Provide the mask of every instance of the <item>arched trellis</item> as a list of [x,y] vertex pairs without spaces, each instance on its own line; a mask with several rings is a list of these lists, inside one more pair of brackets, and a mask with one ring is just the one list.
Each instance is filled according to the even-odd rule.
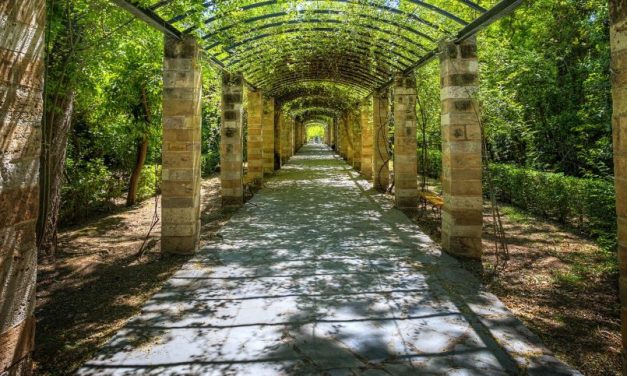
[[[276,48],[277,52],[276,56],[264,56],[262,61],[255,61],[258,65],[272,63],[272,59],[279,60],[284,60],[286,56],[302,58],[315,53],[320,56],[331,56],[338,55],[338,48],[341,48],[341,53],[354,58],[376,64],[383,67],[395,68],[397,70],[402,70],[407,68],[408,64],[401,62],[407,59],[401,55],[385,51],[383,45],[376,44],[377,49],[372,49],[373,45],[370,43],[362,43],[360,39],[350,46],[342,46],[331,41],[322,47],[316,44],[314,38],[302,38],[299,42],[298,47],[286,47]],[[238,58],[228,63],[237,71],[244,71],[251,67],[253,63],[250,62],[252,56],[259,56],[259,54],[264,52],[264,48],[260,46],[254,46],[248,50],[242,52]],[[303,48],[307,49],[306,54],[302,54]],[[375,57],[375,54],[383,51],[381,54]]]
[[[252,85],[269,93],[276,93],[289,86],[315,79],[346,84],[357,92],[368,94],[389,83],[394,71],[407,72],[434,57],[438,42],[443,39],[467,37],[516,6],[522,0],[508,0],[478,4],[470,0],[459,0],[448,2],[421,0],[407,0],[396,3],[380,0],[365,1],[355,0],[303,0],[295,8],[289,1],[269,0],[238,4],[236,0],[227,4],[208,0],[194,11],[172,14],[168,11],[171,1],[161,1],[148,8],[143,8],[122,0],[116,0],[149,20],[153,25],[158,21],[162,30],[177,37],[194,32],[207,43],[206,48],[209,57],[223,68],[241,72]],[[337,48],[333,49],[315,48],[321,45],[332,45],[335,39]],[[204,18],[202,27],[191,19],[198,16]],[[337,49],[342,48],[345,39],[346,54],[338,56]],[[316,49],[320,56],[312,59],[311,49]]]
[[[300,121],[318,121],[323,118],[328,120],[337,113],[339,107],[328,105],[322,102],[317,104],[315,100],[308,101],[308,95],[314,93],[319,94],[334,91],[326,88],[344,84],[351,92],[346,94],[352,102],[353,97],[371,93],[371,85],[369,76],[361,77],[355,75],[351,77],[348,72],[338,75],[328,73],[328,77],[320,78],[315,69],[300,77],[291,77],[283,81],[281,76],[285,73],[279,69],[270,69],[271,74],[277,74],[262,85],[256,82],[252,82],[253,89],[260,88],[274,95],[283,103],[300,100],[300,104],[294,107],[300,107],[297,112]],[[438,15],[462,27],[461,29],[444,32],[438,32],[433,39],[438,41],[446,36],[453,36],[454,40],[460,42],[517,5],[521,1],[502,1],[489,9],[485,9],[477,4],[467,0],[452,1],[449,3],[457,3],[477,13],[479,16],[475,18],[467,18],[466,14],[459,14],[449,9],[444,9],[439,5],[446,2],[431,0],[408,0],[407,2],[421,8]],[[167,0],[160,1],[149,7],[144,7],[121,0],[115,0],[121,5],[130,10],[173,39],[180,40],[186,35],[178,24],[170,24],[163,20],[168,14],[168,5],[174,2]],[[623,76],[624,72],[622,61],[625,50],[624,46],[613,44],[612,49],[616,70],[613,75],[613,84],[619,94],[625,91]],[[210,56],[216,63],[227,70],[233,69],[232,62],[239,61],[245,64],[258,57],[253,55],[243,57],[242,51],[237,48],[234,52],[236,55],[223,62],[216,60]],[[436,56],[436,50],[432,49],[419,56],[407,66],[404,72],[408,73],[421,64]],[[613,15],[611,21],[613,36],[617,35],[621,38],[625,38],[624,24],[623,19],[618,20],[616,15]],[[378,89],[386,85],[394,71],[386,69],[372,74],[377,76],[377,82],[384,82],[381,86],[374,88]],[[200,91],[195,87],[178,87],[176,95],[187,95],[191,93],[195,95]],[[620,120],[623,99],[618,95],[615,101],[615,120]],[[43,45],[43,32],[33,33],[32,46]],[[626,156],[620,145],[615,145],[617,162]],[[284,58],[277,55],[275,60],[265,60],[266,63],[280,65],[285,63]],[[173,20],[178,18],[177,22],[184,23],[188,14],[181,15],[169,15]],[[307,59],[294,59],[296,68],[306,66]],[[615,121],[616,132],[624,132],[625,125],[619,121]],[[253,61],[248,68],[242,70],[245,74],[250,70],[260,68]],[[352,59],[347,66],[363,66],[358,59]],[[625,172],[619,168],[617,172],[617,180],[624,179]],[[317,81],[321,85],[308,88],[304,84]],[[24,278],[20,275],[11,275],[9,280],[12,284],[15,279]],[[17,319],[21,322],[25,312],[19,310]],[[396,11],[403,13],[404,15],[411,14],[404,10],[397,9],[391,14],[397,14]],[[364,51],[362,56],[371,56],[372,50]],[[625,204],[621,197],[617,197],[622,209]],[[625,229],[621,227],[618,233],[624,237]],[[436,25],[430,18],[425,18],[425,22]],[[215,5],[211,1],[203,4],[208,7]],[[618,214],[624,223],[624,211]],[[401,44],[399,49],[406,53],[405,46]],[[625,248],[623,244],[619,252],[626,253]],[[621,279],[625,279],[625,273],[622,269]],[[356,1],[343,1],[352,4],[359,3]],[[360,56],[360,50],[355,50],[356,56]],[[525,354],[525,360],[534,355]],[[625,282],[621,281],[621,289],[624,289]],[[617,12],[617,8],[613,8],[610,13]],[[161,249],[169,246],[164,242]],[[618,2],[613,2],[615,7],[619,7]],[[398,6],[403,3],[398,2],[393,5]],[[219,32],[229,32],[231,28]],[[6,65],[16,64],[9,61]],[[381,59],[375,59],[375,62],[381,62]],[[195,84],[201,80],[191,81]],[[3,349],[5,353],[12,350]],[[456,48],[449,43],[448,47]],[[362,16],[354,13],[354,16],[360,17]],[[188,28],[187,32],[194,32]],[[202,31],[198,30],[199,34],[202,35]],[[194,121],[190,118],[189,124]],[[386,2],[390,5],[394,2]],[[203,10],[199,10],[202,16]],[[21,86],[17,82],[16,87]],[[235,94],[229,94],[236,98]],[[191,157],[190,160],[198,160]],[[265,55],[262,50],[260,54]],[[273,51],[270,55],[277,53]],[[187,150],[192,149],[187,146]],[[181,150],[186,149],[182,146]],[[30,39],[27,43],[31,43]]]

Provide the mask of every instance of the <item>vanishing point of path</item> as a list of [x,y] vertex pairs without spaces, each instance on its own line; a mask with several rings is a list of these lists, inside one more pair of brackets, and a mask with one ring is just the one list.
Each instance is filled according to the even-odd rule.
[[170,279],[163,289],[147,302],[140,315],[131,320],[96,356],[77,372],[81,375],[482,375],[524,374],[545,375],[579,374],[551,356],[533,335],[492,295],[483,291],[477,280],[446,255],[402,213],[393,208],[390,199],[373,191],[370,185],[325,146],[308,145],[303,148],[256,196],[234,215],[212,244],[208,245]]

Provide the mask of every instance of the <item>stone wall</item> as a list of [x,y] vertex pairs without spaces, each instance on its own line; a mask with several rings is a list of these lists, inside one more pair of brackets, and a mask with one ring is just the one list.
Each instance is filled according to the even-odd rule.
[[35,228],[38,212],[39,188],[38,184],[43,102],[42,96],[44,63],[43,50],[44,42],[45,0],[5,0],[0,3],[0,374],[29,374],[31,367],[30,354],[33,348],[35,322],[34,315],[37,255]]

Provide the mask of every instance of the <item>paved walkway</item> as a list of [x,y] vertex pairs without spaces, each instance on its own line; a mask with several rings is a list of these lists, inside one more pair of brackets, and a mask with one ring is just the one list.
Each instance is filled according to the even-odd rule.
[[97,356],[77,372],[81,375],[482,375],[522,374],[578,374],[551,356],[532,334],[492,295],[483,291],[475,278],[461,269],[455,260],[441,253],[436,245],[401,213],[393,208],[389,199],[372,191],[370,185],[325,147],[311,145],[303,148],[220,232],[221,238],[205,248],[167,283],[145,306],[142,312],[114,337]]

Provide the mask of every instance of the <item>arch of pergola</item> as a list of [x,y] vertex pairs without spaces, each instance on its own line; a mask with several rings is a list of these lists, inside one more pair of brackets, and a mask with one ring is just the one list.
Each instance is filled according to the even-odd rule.
[[[173,253],[194,253],[198,245],[200,228],[200,143],[201,59],[209,59],[222,73],[221,177],[223,206],[238,207],[244,203],[244,184],[257,184],[283,164],[305,143],[305,126],[313,121],[326,124],[326,142],[382,191],[393,183],[396,207],[409,212],[416,210],[418,200],[414,71],[433,59],[440,58],[444,206],[442,218],[442,248],[451,254],[473,258],[481,258],[482,208],[482,151],[478,107],[474,94],[479,86],[476,33],[515,9],[523,0],[317,0],[293,1],[266,0],[210,1],[189,0],[113,1],[165,35],[163,119],[162,251]],[[0,372],[26,373],[33,345],[36,254],[34,242],[38,187],[39,127],[42,105],[45,0],[7,0],[0,3],[0,28],[6,37],[0,38],[1,133],[3,138],[0,172],[0,281]],[[627,293],[627,146],[627,0],[610,0],[613,78],[615,153],[621,295]],[[243,141],[248,148],[248,177],[243,174]],[[248,138],[243,140],[243,105],[246,103]],[[388,134],[393,127],[393,156],[389,153]],[[623,299],[623,312],[627,312],[627,298]],[[395,172],[390,174],[390,158]]]

